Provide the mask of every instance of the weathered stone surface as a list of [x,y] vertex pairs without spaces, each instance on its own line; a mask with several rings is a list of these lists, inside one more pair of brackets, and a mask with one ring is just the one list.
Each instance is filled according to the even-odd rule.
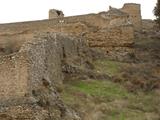
[[132,24],[133,24],[136,31],[141,31],[142,29],[142,22],[141,9],[141,5],[139,4],[131,3],[128,3],[124,4],[124,5],[121,10],[124,12],[125,12],[129,14],[129,18]]
[[[66,58],[77,53],[78,55],[76,45],[75,47],[74,42],[71,38],[67,38],[67,35],[63,36],[59,34],[52,34],[49,33],[36,36],[22,46],[18,53],[11,55],[3,57],[4,63],[2,60],[1,66],[3,67],[3,71],[0,72],[1,80],[2,85],[0,91],[0,97],[1,109],[4,105],[4,109],[8,109],[6,113],[2,110],[0,117],[4,118],[10,116],[11,113],[13,115],[13,118],[19,116],[20,111],[22,115],[22,118],[26,117],[30,120],[36,118],[35,110],[33,106],[30,107],[26,105],[34,105],[42,108],[36,110],[37,114],[42,114],[42,120],[49,119],[66,120],[70,120],[74,119],[78,120],[79,118],[76,113],[66,107],[60,99],[57,93],[55,86],[57,85],[61,85],[63,80],[63,76],[61,66],[62,55],[66,53]],[[67,50],[65,46],[65,42],[69,42],[70,46]],[[21,111],[19,110],[18,104],[21,108]],[[45,113],[43,116],[43,111],[47,111]],[[57,41],[58,39],[59,43],[56,43]],[[23,107],[24,104],[27,107]],[[26,114],[26,109],[28,110]],[[9,117],[5,119],[10,119]]]
[[[9,24],[0,25],[0,53],[2,54],[10,52],[13,52],[20,48],[22,44],[32,38],[36,33],[51,32],[60,32],[75,35],[86,38],[86,42],[87,40],[91,47],[100,46],[114,46],[121,45],[117,47],[121,47],[124,46],[120,43],[126,44],[130,44],[132,42],[133,44],[133,39],[132,39],[134,35],[133,30],[140,30],[142,26],[141,16],[140,11],[140,5],[138,4],[125,4],[123,8],[121,9],[112,8],[107,12],[101,12],[97,14],[90,14],[77,16],[67,17],[63,17],[46,20],[37,21],[25,22]],[[57,14],[56,10],[50,10]],[[92,35],[92,40],[90,39],[89,34]],[[101,39],[98,37],[101,32]],[[103,38],[106,42],[100,40]],[[88,34],[88,36],[87,37],[84,35]],[[132,28],[136,28],[132,30],[131,31]]]
[[64,17],[64,15],[62,11],[54,9],[50,9],[49,12],[49,19],[59,18]]

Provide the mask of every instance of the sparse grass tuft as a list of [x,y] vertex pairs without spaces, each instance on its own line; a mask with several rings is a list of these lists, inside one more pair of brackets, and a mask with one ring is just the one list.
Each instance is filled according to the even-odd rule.
[[72,82],[72,87],[69,89],[72,89],[74,91],[78,91],[84,93],[84,94],[93,96],[97,97],[110,98],[110,99],[117,98],[117,99],[120,98],[124,98],[129,97],[129,95],[125,89],[121,86],[119,86],[119,85],[109,81],[91,80],[93,81],[77,81],[73,83]]
[[106,60],[98,60],[94,62],[94,63],[96,70],[102,73],[109,74],[107,75],[112,76],[118,73],[119,73],[120,69],[120,67],[122,63],[114,61]]

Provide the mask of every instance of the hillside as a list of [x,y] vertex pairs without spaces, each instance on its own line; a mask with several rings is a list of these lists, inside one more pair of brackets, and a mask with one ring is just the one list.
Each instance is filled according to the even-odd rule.
[[113,60],[106,58],[96,60],[91,64],[95,67],[93,70],[102,75],[101,76],[97,76],[94,74],[87,77],[82,77],[77,79],[76,77],[69,79],[64,85],[64,89],[61,94],[64,102],[69,106],[79,113],[83,120],[159,120],[160,118],[160,84],[160,42],[158,37],[154,36],[154,33],[150,38],[149,34],[143,33],[136,38],[135,43],[135,53],[130,55],[131,59],[123,61]]

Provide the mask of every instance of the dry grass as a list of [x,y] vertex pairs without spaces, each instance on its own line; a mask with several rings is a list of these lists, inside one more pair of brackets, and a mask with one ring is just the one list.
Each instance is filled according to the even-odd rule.
[[[78,111],[83,118],[92,118],[92,120],[96,120],[94,114],[96,114],[96,112],[99,119],[97,120],[147,120],[148,118],[148,114],[149,116],[154,118],[149,120],[156,120],[160,119],[160,113],[159,109],[160,105],[160,96],[155,92],[147,92],[149,93],[138,92],[135,94],[128,91],[122,85],[108,81],[92,80],[88,80],[90,81],[76,81],[65,84],[65,89],[62,93],[61,95],[65,103],[69,106]],[[83,119],[86,120],[88,119]]]

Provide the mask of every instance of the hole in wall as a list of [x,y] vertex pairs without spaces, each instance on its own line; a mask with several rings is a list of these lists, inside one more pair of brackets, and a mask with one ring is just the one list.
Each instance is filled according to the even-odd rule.
[[58,14],[59,17],[61,15],[61,11],[59,11],[57,9],[56,13]]
[[63,46],[62,48],[63,58],[66,58],[65,50]]
[[43,85],[46,87],[48,87],[50,84],[47,80],[43,78],[42,81]]
[[34,90],[32,90],[32,94],[33,96],[37,96],[36,91]]

